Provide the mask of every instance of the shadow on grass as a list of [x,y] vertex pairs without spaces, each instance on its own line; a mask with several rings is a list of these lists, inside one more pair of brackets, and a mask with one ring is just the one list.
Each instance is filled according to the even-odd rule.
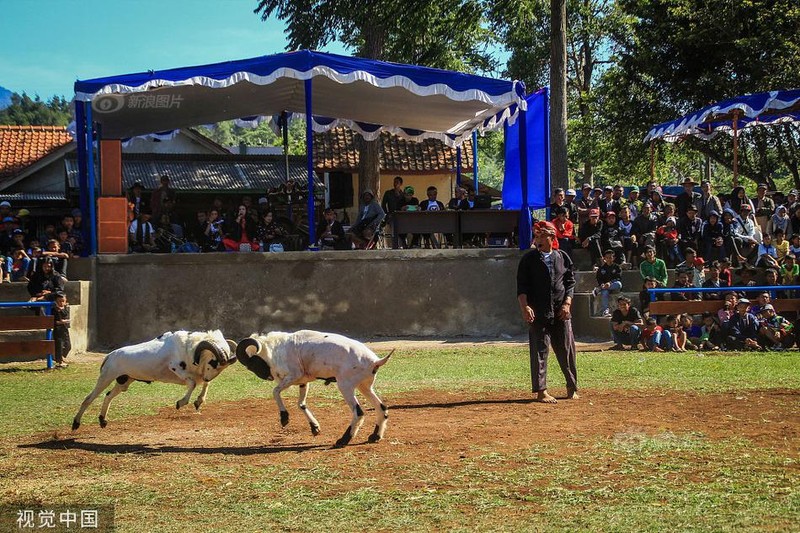
[[7,374],[20,372],[31,373],[54,372],[54,369],[40,368],[29,368],[13,367],[11,368],[0,368],[0,374]]
[[66,450],[80,450],[108,454],[151,454],[174,453],[187,453],[210,454],[217,453],[242,456],[288,452],[301,452],[320,449],[329,449],[329,446],[319,445],[287,445],[230,447],[226,446],[220,447],[163,446],[142,444],[105,444],[84,442],[73,439],[51,440],[35,443],[19,445],[19,448],[30,448],[61,451]]

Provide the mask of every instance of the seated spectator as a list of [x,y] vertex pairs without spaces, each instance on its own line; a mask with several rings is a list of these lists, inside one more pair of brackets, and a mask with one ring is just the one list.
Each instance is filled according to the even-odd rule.
[[39,235],[38,239],[43,248],[47,248],[47,243],[51,240],[58,240],[58,236],[56,230],[56,226],[51,223],[47,223],[43,233]]
[[[263,215],[255,232],[255,237],[260,244],[260,249],[266,252],[274,245],[283,244],[286,234],[283,227],[274,221],[274,215],[272,211],[266,211]],[[344,232],[342,227],[342,233],[341,238],[344,239]],[[344,249],[348,249],[345,245]]]
[[[419,203],[420,210],[428,212],[444,210],[444,205],[441,201],[437,200],[438,190],[435,186],[429,186],[426,191],[427,198]],[[420,242],[420,236],[426,248],[439,248],[440,244],[433,234],[423,234],[419,235],[414,235],[418,245]],[[414,246],[414,242],[412,242],[412,247]]]
[[84,241],[82,232],[77,230],[75,227],[75,219],[71,212],[62,217],[61,228],[66,229],[71,246],[70,253],[74,256],[80,256],[84,249]]
[[[758,285],[754,279],[754,278],[757,271],[745,263],[738,272],[740,280],[731,286],[735,287],[752,287]],[[737,292],[741,298],[754,298],[758,295],[750,291],[740,291]]]
[[[784,285],[796,285],[798,282],[798,278],[800,275],[800,266],[792,254],[788,254],[784,259],[783,263],[779,269],[779,284]],[[795,298],[795,291],[789,291],[787,296],[790,298]]]
[[617,213],[612,210],[608,210],[605,216],[605,223],[601,231],[600,247],[604,250],[613,250],[615,257],[615,262],[619,264],[623,264],[625,257],[623,240],[624,234],[619,225],[617,219]]
[[203,233],[204,235],[203,251],[208,252],[225,251],[223,241],[225,237],[224,227],[225,221],[220,216],[220,211],[213,206],[208,215]]
[[556,215],[555,211],[562,208],[567,210],[568,216],[569,219],[569,208],[566,204],[566,197],[564,189],[560,188],[556,188],[553,192],[552,202],[549,207],[550,211],[550,218],[551,222],[555,217]]
[[673,343],[672,350],[676,352],[686,352],[687,335],[682,326],[680,320],[680,315],[667,315],[665,318],[665,330],[669,330],[672,336]]
[[323,213],[323,220],[319,223],[316,233],[318,236],[318,246],[324,250],[347,250],[347,244],[343,227],[341,223],[336,218],[336,211],[328,206]]
[[780,264],[783,260],[789,253],[789,242],[785,238],[784,230],[778,229],[772,233],[773,237],[773,244],[776,250],[777,254],[778,263]]
[[655,317],[648,317],[641,337],[642,351],[648,351],[661,352],[670,351],[673,346],[673,341],[671,332],[658,325]]
[[[737,233],[738,238],[737,243],[739,249],[739,254],[743,256],[749,261],[756,255],[760,241],[760,231],[752,217],[750,205],[744,202],[741,207],[741,215],[738,220]],[[741,245],[738,244],[741,241]]]
[[775,247],[772,243],[772,238],[770,234],[764,234],[762,237],[762,241],[758,246],[758,250],[756,256],[755,266],[765,268],[774,267],[778,267],[777,251]]
[[206,238],[205,234],[206,224],[208,217],[206,211],[201,209],[196,212],[196,218],[194,223],[187,226],[186,231],[186,236],[187,240],[197,245],[197,247],[201,250],[205,248],[205,244]]
[[64,228],[58,228],[56,232],[60,251],[66,254],[71,258],[73,257],[73,240],[69,236],[68,231]]
[[135,182],[132,186],[127,195],[128,199],[129,218],[133,221],[138,218],[143,208],[149,207],[146,201],[142,196],[143,188],[142,184],[139,182]]
[[[648,289],[653,289],[658,288],[658,284],[654,277],[646,277],[643,282],[643,289],[639,292],[640,311],[643,317],[649,316],[649,307],[651,300]],[[661,293],[656,293],[656,301],[662,301],[665,296]]]
[[[697,300],[701,298],[699,293],[695,292],[671,292],[670,295],[672,301],[686,301]],[[693,287],[689,279],[689,274],[684,271],[676,274],[676,280],[673,286],[674,289],[689,288],[693,288]]]
[[759,332],[763,343],[765,347],[778,351],[790,348],[795,344],[795,336],[793,333],[793,324],[781,316],[776,314],[774,307],[770,304],[766,304],[760,310],[760,325]]
[[27,282],[30,280],[27,276],[28,271],[31,260],[23,248],[18,248],[12,251],[11,258],[12,259],[9,271],[9,278],[11,282]]
[[254,221],[247,216],[247,206],[240,204],[238,208],[236,216],[226,229],[226,235],[223,239],[223,245],[227,251],[259,251],[260,247],[256,237],[257,225]]
[[701,334],[699,340],[699,349],[715,351],[720,350],[723,341],[722,330],[714,315],[709,312],[704,312],[702,318]]
[[[355,222],[349,229],[346,235],[349,237],[351,243],[357,247],[363,247],[372,239],[377,229],[385,214],[379,203],[375,200],[375,196],[371,190],[365,190],[361,195],[361,200],[358,217]],[[411,205],[407,203],[403,208],[406,210]]]
[[637,350],[643,322],[642,317],[638,310],[631,305],[630,299],[621,295],[618,299],[618,307],[611,316],[610,323],[612,336],[614,343],[611,350],[625,350],[625,345],[629,345],[631,350]]
[[586,182],[581,189],[582,193],[581,198],[577,203],[576,207],[579,225],[585,224],[589,219],[590,210],[598,208],[597,203],[597,199],[592,196],[592,186]]
[[604,218],[606,214],[613,211],[617,215],[622,206],[619,198],[615,198],[614,193],[614,188],[608,185],[603,188],[602,195],[598,200],[598,207]]
[[760,350],[762,349],[757,340],[759,333],[759,325],[756,317],[749,312],[750,302],[746,297],[738,300],[736,307],[736,313],[732,315],[727,324],[725,345],[728,350]]
[[656,257],[655,247],[647,247],[645,250],[645,260],[640,263],[640,273],[643,279],[650,277],[656,280],[659,287],[666,287],[668,278],[666,265],[664,261]]
[[613,250],[606,250],[603,255],[603,264],[601,264],[596,273],[597,287],[592,291],[595,297],[599,295],[601,300],[600,308],[602,316],[606,317],[611,316],[611,312],[609,308],[609,295],[620,291],[622,287],[622,273],[620,265],[615,262],[615,254]]
[[726,286],[732,286],[732,282],[733,278],[732,273],[730,269],[730,262],[728,258],[719,259],[720,281],[727,284]]
[[644,202],[640,212],[633,221],[631,230],[631,234],[636,237],[636,242],[637,246],[634,252],[635,257],[643,254],[646,246],[651,246],[655,247],[656,242],[655,237],[658,226],[656,217],[652,212],[652,205],[648,202]]
[[150,221],[150,209],[144,206],[140,211],[139,217],[135,220],[131,222],[128,233],[129,237],[130,249],[132,253],[148,253],[156,251],[155,236],[155,230]]
[[[631,221],[635,220],[638,216],[641,211],[643,202],[639,198],[640,191],[638,186],[633,186],[629,192],[627,201],[624,205],[628,207]],[[622,219],[622,212],[620,212],[620,216]]]
[[[676,273],[684,272],[688,274],[690,283],[693,286],[697,286],[694,281],[694,275],[696,274],[697,266],[696,262],[697,256],[696,251],[690,247],[685,250],[684,260],[675,266]],[[702,286],[702,279],[700,284]]]
[[693,350],[699,349],[700,342],[700,338],[702,334],[702,326],[700,322],[696,320],[694,316],[688,313],[685,313],[679,316],[679,324],[686,336],[685,347],[686,349]]
[[736,260],[737,264],[741,265],[748,260],[739,252],[743,245],[743,241],[739,235],[739,223],[738,218],[734,212],[730,209],[726,209],[722,214],[723,236],[724,243],[727,253],[732,255]]
[[633,259],[636,254],[637,248],[637,238],[633,231],[633,221],[630,206],[625,205],[621,209],[619,215],[619,219],[617,223],[619,227],[623,245],[624,255],[623,261],[630,266],[633,264]]
[[690,248],[697,249],[702,232],[703,226],[703,221],[697,215],[697,209],[693,202],[687,205],[686,216],[679,219],[678,225],[679,241],[679,249],[685,253],[686,248]]
[[663,225],[658,228],[656,232],[656,242],[661,251],[666,263],[674,266],[683,261],[684,259],[678,245],[678,232],[675,225],[676,222],[674,217],[668,217]]
[[467,199],[467,191],[462,187],[455,187],[455,195],[449,202],[447,206],[447,210],[469,210],[470,208],[469,202]]
[[729,253],[725,246],[724,231],[723,223],[720,219],[719,214],[715,211],[711,211],[707,221],[703,225],[700,240],[703,244],[703,257],[707,260],[727,258]]
[[26,277],[29,278],[37,271],[40,265],[43,260],[43,250],[38,246],[33,246],[28,252],[30,260]]
[[601,247],[601,233],[604,226],[600,218],[600,209],[594,208],[589,211],[589,221],[579,226],[578,238],[582,247],[588,250],[590,254],[591,260],[593,266],[599,266],[599,262],[602,256]]
[[757,293],[755,301],[751,301],[749,312],[757,317],[759,316],[762,308],[768,304],[770,304],[772,300],[770,293],[765,291],[762,291]]
[[767,224],[765,233],[774,235],[774,232],[779,229],[786,235],[790,230],[790,224],[791,220],[788,214],[787,208],[783,205],[779,205],[771,216]]
[[564,251],[571,256],[572,254],[573,243],[575,239],[573,222],[568,219],[568,213],[566,209],[562,208],[558,208],[555,214],[556,216],[553,222],[556,229],[556,238],[558,242],[558,248]]
[[720,325],[723,330],[724,331],[729,321],[734,314],[736,314],[736,308],[738,301],[738,295],[734,292],[728,292],[723,295],[724,304],[722,308],[717,311],[717,318]]
[[[701,286],[704,288],[717,288],[722,289],[729,286],[727,283],[720,279],[720,267],[718,261],[713,261],[708,268],[708,277]],[[706,292],[702,293],[702,298],[705,300],[723,300],[723,291],[717,292]]]
[[790,254],[795,256],[796,259],[800,259],[800,234],[794,233],[791,237],[790,241],[789,252]]
[[53,301],[57,293],[64,292],[65,283],[64,278],[54,271],[52,262],[46,259],[43,263],[41,269],[32,276],[28,282],[27,289],[31,297],[29,301]]
[[578,216],[576,198],[577,194],[575,189],[567,189],[565,192],[565,201],[564,205],[567,209],[568,215],[568,219],[574,224],[578,224]]

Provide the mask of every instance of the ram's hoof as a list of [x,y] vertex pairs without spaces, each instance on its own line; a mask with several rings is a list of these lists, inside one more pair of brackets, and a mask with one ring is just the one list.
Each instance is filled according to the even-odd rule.
[[352,437],[351,429],[349,426],[342,437],[335,442],[334,447],[336,448],[340,448],[345,446],[351,441]]
[[368,442],[371,443],[375,443],[380,442],[381,438],[379,434],[379,430],[378,426],[376,426],[374,431],[373,432],[368,438]]
[[74,419],[72,425],[72,429],[73,431],[77,430],[80,426],[80,422],[76,419]]
[[280,421],[282,426],[284,427],[288,425],[289,423],[289,415],[288,411],[280,411]]
[[107,421],[105,417],[101,416],[99,418],[99,423],[101,428],[105,428],[107,425]]
[[180,401],[177,401],[176,404],[176,408],[178,411],[181,407],[181,405]]
[[320,426],[312,424],[310,424],[311,430],[313,436],[317,436],[321,433]]
[[202,403],[198,401],[193,402],[193,404],[195,407],[195,409],[199,411]]

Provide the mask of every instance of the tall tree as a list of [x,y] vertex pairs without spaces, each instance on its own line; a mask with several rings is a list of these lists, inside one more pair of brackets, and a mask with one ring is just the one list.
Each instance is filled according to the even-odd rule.
[[550,77],[550,173],[552,186],[564,188],[569,188],[567,146],[567,95],[566,42],[567,38],[566,29],[567,14],[566,9],[566,0],[550,0],[550,22],[551,26],[550,37],[551,46]]
[[0,112],[0,124],[7,125],[51,125],[66,126],[71,118],[70,103],[64,97],[54,96],[45,102],[37,95],[31,99],[26,93],[18,94],[14,92],[11,96],[11,104]]
[[[359,57],[408,63],[464,71],[488,71],[496,67],[489,51],[492,33],[482,26],[483,10],[480,0],[444,0],[435,3],[419,0],[377,0],[368,2],[352,0],[259,0],[254,12],[264,20],[274,15],[287,24],[288,50],[305,48],[320,49],[334,41],[341,42]],[[379,155],[379,140],[368,142],[362,139],[360,152],[359,185],[361,189],[380,190]]]

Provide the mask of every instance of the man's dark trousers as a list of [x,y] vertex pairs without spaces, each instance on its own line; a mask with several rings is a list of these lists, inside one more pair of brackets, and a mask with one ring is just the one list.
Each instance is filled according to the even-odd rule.
[[540,321],[535,319],[529,330],[532,390],[536,392],[547,390],[547,362],[551,344],[564,375],[568,389],[577,391],[577,377],[575,344],[570,320],[562,321],[557,319]]

